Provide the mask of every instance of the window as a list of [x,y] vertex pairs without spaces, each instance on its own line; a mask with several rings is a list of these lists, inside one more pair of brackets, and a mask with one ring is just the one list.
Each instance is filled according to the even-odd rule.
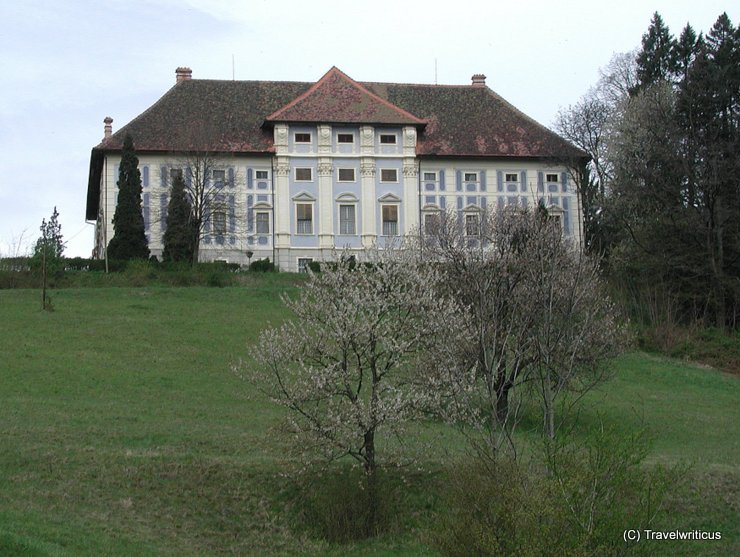
[[382,236],[394,236],[398,235],[398,205],[382,205]]
[[424,216],[424,228],[427,233],[431,234],[435,234],[439,231],[440,223],[440,218],[439,214],[435,213],[425,213]]
[[342,235],[356,235],[355,205],[351,204],[343,204],[339,206],[339,220],[340,228],[339,233]]
[[269,177],[268,171],[266,170],[256,170],[255,175],[257,180],[267,180]]
[[355,182],[355,168],[338,168],[338,181],[343,182]]
[[256,212],[255,216],[256,234],[269,234],[270,230],[270,221],[269,212],[264,211]]
[[212,216],[213,220],[213,233],[216,235],[224,235],[226,232],[226,215],[225,211],[219,209],[213,212]]
[[301,273],[307,273],[311,263],[313,262],[313,258],[298,258],[298,272]]
[[181,169],[172,168],[171,170],[170,168],[170,177],[172,183],[173,181],[173,184],[176,179],[182,179],[183,177],[183,170]]
[[466,214],[465,217],[465,232],[467,236],[478,236],[480,233],[479,218],[479,214]]
[[559,181],[558,178],[558,174],[553,174],[547,174],[546,177],[546,181],[549,182],[556,183]]
[[380,182],[398,182],[398,176],[397,169],[381,169],[381,173]]
[[311,141],[311,133],[299,132],[294,134],[294,139],[295,143],[310,143]]
[[213,170],[212,173],[213,181],[214,185],[218,187],[222,187],[225,183],[225,170]]
[[343,144],[350,144],[354,143],[354,135],[350,133],[338,133],[337,136],[337,142]]
[[477,182],[478,180],[478,173],[476,172],[468,172],[464,173],[464,181],[467,182]]
[[312,168],[295,168],[295,181],[312,181]]
[[312,220],[313,206],[309,203],[296,203],[297,234],[313,234]]
[[436,172],[424,172],[423,175],[423,180],[426,181],[436,181]]
[[397,139],[395,134],[380,134],[380,143],[386,145],[394,145],[397,143]]
[[509,173],[505,174],[505,181],[508,182],[517,182],[518,180],[518,175],[515,173]]

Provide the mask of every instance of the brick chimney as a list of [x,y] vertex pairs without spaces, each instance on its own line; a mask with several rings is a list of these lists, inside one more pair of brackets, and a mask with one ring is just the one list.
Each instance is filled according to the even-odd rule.
[[178,67],[176,70],[176,83],[179,83],[183,81],[192,79],[192,70],[187,67]]
[[471,85],[475,87],[485,87],[486,85],[486,76],[483,74],[476,74],[472,76],[472,83]]
[[112,133],[112,127],[113,119],[108,116],[104,118],[104,139],[107,139],[111,137]]

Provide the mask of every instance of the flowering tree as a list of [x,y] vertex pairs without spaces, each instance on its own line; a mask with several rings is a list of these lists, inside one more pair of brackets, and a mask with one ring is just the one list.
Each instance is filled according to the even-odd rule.
[[421,416],[425,404],[423,391],[415,388],[412,379],[420,362],[433,354],[438,363],[452,356],[437,341],[462,328],[462,315],[454,304],[436,295],[431,287],[437,280],[434,269],[394,255],[376,253],[370,263],[355,264],[354,258],[344,257],[332,264],[324,264],[320,273],[313,274],[297,298],[284,300],[295,318],[280,327],[263,331],[254,355],[260,366],[253,372],[242,368],[239,372],[256,380],[273,400],[291,410],[289,419],[305,450],[319,450],[331,459],[349,456],[364,466],[370,505],[368,517],[371,532],[377,517],[376,471],[378,466],[375,443],[380,435],[401,435],[406,423]]
[[[476,216],[474,229],[463,223],[454,212],[443,213],[416,236],[414,249],[438,268],[440,281],[436,287],[440,295],[459,301],[468,313],[466,334],[457,337],[458,352],[453,366],[432,366],[429,373],[419,377],[430,390],[451,395],[437,406],[447,419],[474,426],[474,430],[485,434],[486,442],[479,448],[495,452],[507,448],[515,454],[514,433],[522,400],[532,392],[541,399],[546,434],[552,438],[555,433],[555,400],[567,392],[582,393],[604,377],[603,363],[619,349],[623,330],[618,326],[612,304],[604,293],[596,260],[583,255],[563,235],[559,221],[541,207],[536,210],[483,211]],[[460,338],[470,339],[466,345]]]

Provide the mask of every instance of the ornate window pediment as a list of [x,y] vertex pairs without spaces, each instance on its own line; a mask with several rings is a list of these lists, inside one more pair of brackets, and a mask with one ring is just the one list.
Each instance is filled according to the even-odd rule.
[[295,196],[291,199],[295,202],[312,202],[317,201],[315,197],[309,193],[305,191],[302,191]]

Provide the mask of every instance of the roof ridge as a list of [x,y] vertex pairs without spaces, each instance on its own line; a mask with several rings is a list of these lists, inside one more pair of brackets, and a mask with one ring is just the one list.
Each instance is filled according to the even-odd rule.
[[277,120],[279,116],[309,97],[314,93],[334,75],[338,75],[344,80],[364,94],[376,101],[407,118],[419,124],[425,124],[425,121],[367,89],[362,83],[354,80],[334,65],[320,79],[300,95],[284,106],[266,117],[264,121],[270,121]]

